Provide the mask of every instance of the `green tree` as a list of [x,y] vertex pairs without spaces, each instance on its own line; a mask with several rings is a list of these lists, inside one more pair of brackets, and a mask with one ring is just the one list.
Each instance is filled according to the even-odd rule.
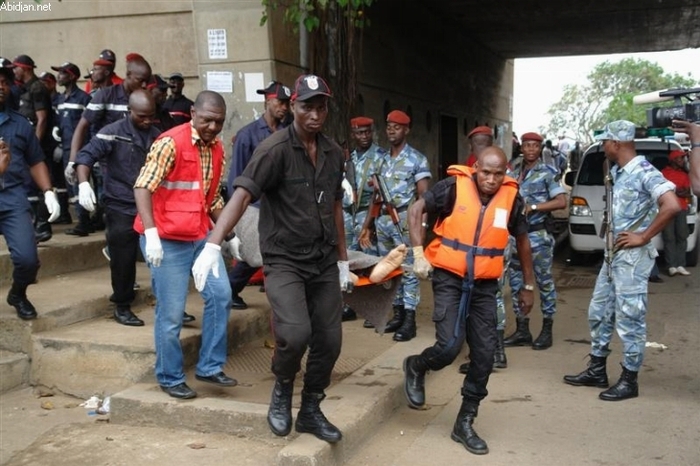
[[691,88],[697,85],[697,81],[690,75],[668,74],[656,63],[636,58],[627,58],[613,63],[606,61],[597,65],[587,77],[587,83],[580,85],[567,85],[560,100],[551,106],[548,112],[550,119],[549,126],[544,130],[548,134],[559,134],[566,130],[568,134],[583,143],[591,143],[594,129],[602,128],[605,123],[615,120],[624,119],[634,122],[639,126],[646,126],[646,109],[674,104],[672,103],[637,105],[632,103],[633,96],[666,88]]
[[301,24],[309,34],[309,56],[312,57],[308,72],[316,74],[327,80],[334,97],[329,101],[330,115],[324,130],[338,141],[343,142],[348,140],[349,132],[349,119],[353,116],[357,106],[357,85],[362,47],[362,30],[371,24],[367,16],[368,8],[378,0],[261,0],[264,8],[260,25],[265,24],[272,9],[283,8],[285,22],[297,33]]

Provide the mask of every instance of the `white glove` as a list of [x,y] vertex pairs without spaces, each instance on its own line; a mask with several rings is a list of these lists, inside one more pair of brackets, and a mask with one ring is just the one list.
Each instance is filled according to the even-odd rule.
[[349,265],[349,261],[338,261],[337,263],[339,271],[339,279],[341,290],[348,293],[353,292],[354,284],[350,276]]
[[61,210],[60,205],[58,202],[56,194],[52,191],[45,191],[44,194],[44,201],[48,211],[50,215],[47,221],[50,223],[56,220],[60,215]]
[[74,167],[75,163],[76,162],[68,162],[68,163],[64,171],[64,176],[67,183],[73,186],[77,184],[77,177],[76,172]]
[[241,242],[238,236],[236,236],[226,243],[228,248],[229,253],[235,260],[239,261],[243,261],[243,259],[240,252],[241,248]]
[[414,258],[413,271],[415,276],[421,279],[428,279],[431,275],[433,268],[429,261],[425,258],[423,248],[422,246],[416,246],[412,248]]
[[89,212],[93,212],[95,208],[96,200],[95,194],[88,181],[84,181],[79,184],[79,204]]
[[347,179],[343,179],[341,185],[344,191],[344,202],[349,205],[354,203],[355,201],[354,192],[353,188],[351,184]]
[[52,130],[52,136],[55,141],[59,142],[63,141],[62,140],[60,133],[60,130],[58,126],[54,126]]
[[219,262],[221,254],[221,247],[218,245],[213,243],[207,242],[195,261],[192,268],[192,273],[196,289],[201,292],[205,285],[210,270],[215,278],[219,278]]
[[146,241],[145,249],[146,251],[146,261],[155,267],[159,267],[163,257],[163,250],[156,226],[151,228],[145,229],[144,233]]

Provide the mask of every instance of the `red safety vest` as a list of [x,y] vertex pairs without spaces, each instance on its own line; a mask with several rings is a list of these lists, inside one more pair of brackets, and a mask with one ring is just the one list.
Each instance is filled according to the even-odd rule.
[[[200,154],[198,149],[192,142],[192,127],[189,122],[175,127],[160,135],[158,139],[169,136],[174,140],[176,148],[176,160],[172,170],[166,176],[160,185],[152,195],[152,206],[155,225],[161,238],[184,241],[193,241],[205,238],[212,226],[209,215],[214,197],[218,193],[224,154],[222,142],[217,139],[212,149],[213,176],[209,191],[205,195]],[[133,229],[142,234],[144,229],[140,216],[136,216]]]
[[472,279],[497,279],[501,276],[504,264],[503,255],[509,238],[508,223],[514,201],[518,193],[518,185],[516,179],[506,176],[502,186],[484,207],[482,203],[473,177],[475,169],[460,165],[453,165],[448,168],[447,175],[457,176],[455,204],[451,214],[442,220],[437,222],[433,230],[436,237],[425,250],[425,257],[433,266],[447,270],[464,277],[468,270],[467,254],[474,253],[474,270],[470,271]]

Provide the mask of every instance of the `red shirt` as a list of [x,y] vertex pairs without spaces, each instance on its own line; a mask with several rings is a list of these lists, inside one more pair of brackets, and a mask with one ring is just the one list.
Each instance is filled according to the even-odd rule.
[[[675,168],[669,165],[662,170],[661,172],[664,177],[676,185],[676,190],[685,189],[690,189],[690,182],[688,173],[681,169]],[[688,198],[677,196],[680,204],[683,209],[687,209],[689,202]]]
[[477,160],[476,156],[472,153],[468,156],[468,157],[466,161],[466,166],[469,167],[473,167]]

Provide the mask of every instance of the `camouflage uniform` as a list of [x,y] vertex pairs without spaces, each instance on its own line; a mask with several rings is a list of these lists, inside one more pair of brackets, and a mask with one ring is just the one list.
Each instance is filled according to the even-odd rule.
[[[390,217],[382,211],[382,215],[378,216],[375,222],[376,227],[378,255],[385,256],[395,247],[402,243],[410,245],[407,223],[408,207],[416,199],[416,185],[418,181],[431,177],[429,165],[426,157],[407,143],[397,157],[391,157],[390,153],[385,152],[379,161],[378,173],[384,178],[392,200],[399,213],[402,235],[400,236]],[[420,292],[418,280],[412,272],[404,272],[401,285],[398,290],[393,306],[403,306],[408,310],[415,310],[420,300]],[[410,247],[405,263],[413,265],[413,256]]]
[[[638,372],[642,364],[646,339],[646,317],[648,279],[658,253],[652,243],[640,247],[620,250],[614,253],[606,251],[606,261],[599,273],[588,310],[592,344],[591,355],[605,358],[610,354],[609,345],[614,327],[622,340],[624,356],[623,366],[632,372]],[[676,188],[642,156],[637,156],[621,169],[614,165],[610,172],[614,181],[612,225],[614,237],[625,230],[642,231],[648,228],[658,211],[658,200],[661,195]]]
[[[368,182],[372,174],[376,173],[376,167],[381,159],[388,153],[374,142],[364,153],[359,153],[356,149],[351,153],[351,161],[354,165],[355,171],[355,190],[357,197],[355,204],[356,209],[354,219],[352,213],[352,205],[347,202],[344,197],[343,203],[345,232],[347,249],[358,251],[362,249],[359,245],[358,241],[361,230],[367,216],[370,203],[372,199],[373,191],[373,187],[369,186]],[[368,249],[362,252],[376,255],[378,250]]]
[[[541,228],[548,216],[548,212],[535,211],[528,214],[528,221],[532,230],[528,234],[531,246],[535,276],[540,295],[541,310],[545,318],[552,318],[556,310],[556,292],[552,272],[555,239],[546,229]],[[525,201],[526,205],[545,203],[560,194],[566,194],[565,190],[555,179],[558,173],[556,169],[539,160],[531,169],[524,171],[522,161],[513,167],[513,176],[520,182],[520,193]],[[509,270],[509,279],[512,292],[513,308],[516,316],[521,316],[519,301],[519,293],[523,286],[523,276],[520,262],[516,254],[511,259]]]

